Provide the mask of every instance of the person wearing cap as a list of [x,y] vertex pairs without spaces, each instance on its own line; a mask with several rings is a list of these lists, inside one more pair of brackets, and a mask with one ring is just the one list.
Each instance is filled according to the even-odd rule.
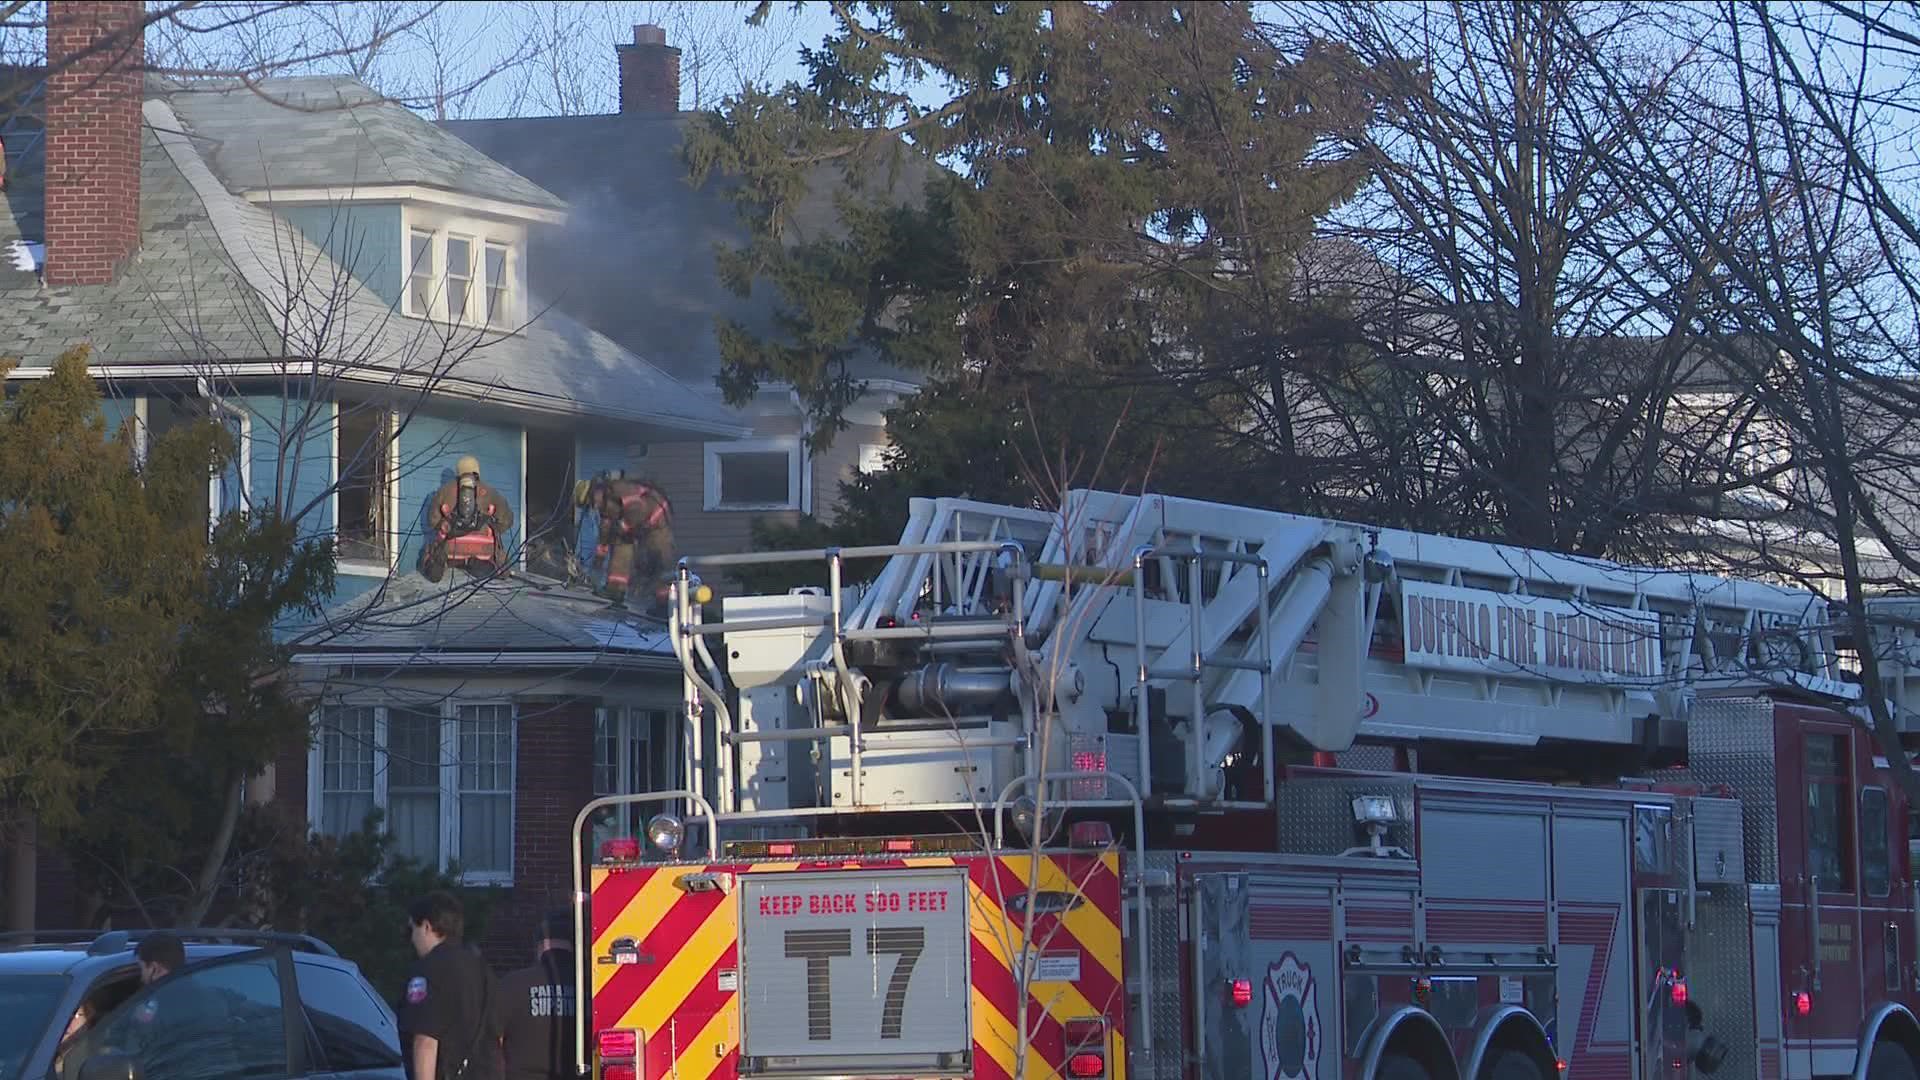
[[575,1049],[576,985],[576,962],[572,942],[573,924],[569,911],[553,911],[541,919],[534,933],[535,963],[502,977],[497,1004],[496,1028],[501,1032],[506,1080],[554,1080],[572,1076]]
[[478,458],[468,454],[456,461],[455,476],[435,493],[429,512],[429,524],[435,533],[423,555],[422,573],[433,583],[442,580],[448,566],[463,566],[476,575],[503,571],[509,562],[505,539],[515,520],[508,500],[481,479]]

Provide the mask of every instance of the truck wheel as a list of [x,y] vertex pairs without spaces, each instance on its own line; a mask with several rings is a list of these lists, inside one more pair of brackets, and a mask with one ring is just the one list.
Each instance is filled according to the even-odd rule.
[[1920,1080],[1911,1056],[1897,1043],[1883,1039],[1876,1044],[1869,1059],[1867,1074],[1868,1080]]
[[1432,1080],[1425,1068],[1413,1059],[1398,1053],[1390,1052],[1382,1055],[1377,1064],[1374,1074],[1374,1080]]
[[1495,1051],[1481,1069],[1479,1080],[1545,1080],[1538,1065],[1529,1057],[1520,1051],[1508,1049]]

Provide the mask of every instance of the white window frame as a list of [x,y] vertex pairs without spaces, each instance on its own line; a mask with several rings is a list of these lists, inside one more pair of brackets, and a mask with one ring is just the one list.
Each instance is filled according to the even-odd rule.
[[860,474],[871,474],[889,471],[884,455],[892,448],[890,443],[862,443],[859,447],[856,469]]
[[[400,522],[401,507],[400,488],[400,415],[391,409],[387,411],[387,424],[389,433],[386,462],[386,560],[380,561],[339,559],[336,569],[339,573],[357,576],[387,576],[397,568],[401,541]],[[339,485],[343,450],[340,428],[340,408],[337,400],[329,403],[330,436],[331,452],[328,456],[329,515],[337,535],[340,520]]]
[[[403,219],[401,264],[405,269],[401,293],[402,311],[409,316],[421,318],[430,317],[434,308],[444,305],[442,289],[438,286],[441,280],[442,249],[444,233],[425,224],[409,225]],[[425,276],[428,282],[429,308],[424,312],[416,306],[414,299],[415,262],[413,256],[413,241],[416,233],[425,234],[428,244]]]
[[[207,404],[209,420],[216,420],[224,417],[237,421],[238,434],[236,451],[240,490],[238,494],[241,506],[247,505],[252,491],[251,470],[253,451],[252,414],[246,408],[235,405],[212,393],[210,381],[203,377],[196,379],[196,397]],[[137,463],[144,467],[150,450],[150,395],[143,392],[133,396],[128,418],[134,426],[134,455]],[[229,508],[223,506],[222,493],[223,473],[211,473],[208,479],[208,533],[211,538],[221,515]]]
[[[679,774],[685,770],[685,720],[672,708],[625,705],[596,708],[591,759],[592,796],[638,793],[632,767],[634,742],[646,743],[649,758],[655,749],[649,736],[653,717],[657,715],[666,718],[662,727],[670,740],[676,736],[683,742],[661,756],[674,774],[652,789],[657,791],[685,787],[685,778]],[[653,814],[668,810],[685,813],[684,800],[660,800],[621,808],[635,834]],[[600,781],[602,743],[601,731],[609,726],[614,741],[613,778],[610,790],[603,790]]]
[[[521,327],[527,319],[526,226],[451,208],[414,201],[401,206],[402,267],[406,268],[399,311],[410,317],[477,328],[511,331]],[[435,285],[429,311],[416,310],[411,290],[412,238],[415,232],[431,234],[432,279]],[[470,245],[468,289],[464,310],[457,313],[448,311],[447,243],[451,236],[465,241]],[[490,320],[486,319],[485,254],[489,246],[505,249],[506,310]]]
[[[460,882],[472,886],[512,886],[519,853],[514,838],[518,820],[517,790],[519,775],[518,750],[521,718],[513,700],[502,697],[444,699],[439,705],[439,835],[440,869],[444,869],[458,855],[460,834],[459,739],[459,718],[462,707],[503,706],[509,708],[508,737],[508,867],[504,870],[463,870]],[[321,730],[327,707],[371,707],[373,711],[374,750],[373,773],[373,805],[383,810],[389,806],[388,773],[385,759],[388,743],[389,705],[362,702],[340,702],[314,709],[309,718],[316,733]],[[308,756],[307,811],[309,830],[318,833],[324,820],[325,738],[314,738]]]
[[[802,509],[805,497],[803,480],[801,440],[799,436],[780,436],[704,443],[704,510],[718,512],[747,511],[751,512],[794,511]],[[775,451],[786,452],[789,463],[789,499],[778,503],[721,503],[721,457],[728,454],[741,453],[766,453]]]
[[[480,244],[479,274],[475,278],[482,296],[478,303],[481,322],[492,328],[510,328],[519,325],[518,315],[522,309],[519,301],[518,276],[516,265],[519,260],[519,249],[512,244],[498,238],[488,238]],[[503,304],[500,311],[488,314],[490,288],[487,276],[487,255],[495,248],[502,252]]]

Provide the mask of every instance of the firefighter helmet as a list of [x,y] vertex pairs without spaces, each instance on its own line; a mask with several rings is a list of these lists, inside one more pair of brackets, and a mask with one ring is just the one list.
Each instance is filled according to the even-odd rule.
[[575,506],[584,507],[588,505],[592,486],[590,480],[577,480],[573,492]]
[[458,459],[455,468],[456,476],[474,475],[479,476],[480,468],[477,458],[472,455],[465,455]]

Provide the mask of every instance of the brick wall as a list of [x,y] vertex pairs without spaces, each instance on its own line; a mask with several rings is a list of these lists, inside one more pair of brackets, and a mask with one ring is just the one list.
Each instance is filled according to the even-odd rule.
[[637,25],[633,27],[634,43],[616,44],[619,72],[620,112],[625,113],[674,113],[678,111],[680,94],[680,49],[666,44],[665,30],[655,25]]
[[569,838],[575,816],[592,796],[594,699],[523,701],[518,726],[518,753],[515,772],[514,886],[495,902],[481,947],[497,968],[514,968],[532,961],[530,935],[539,917],[547,911],[568,906],[572,888]]
[[48,53],[50,71],[46,89],[45,162],[46,282],[51,285],[99,284],[111,281],[120,262],[138,246],[144,3],[135,0],[48,3]]

